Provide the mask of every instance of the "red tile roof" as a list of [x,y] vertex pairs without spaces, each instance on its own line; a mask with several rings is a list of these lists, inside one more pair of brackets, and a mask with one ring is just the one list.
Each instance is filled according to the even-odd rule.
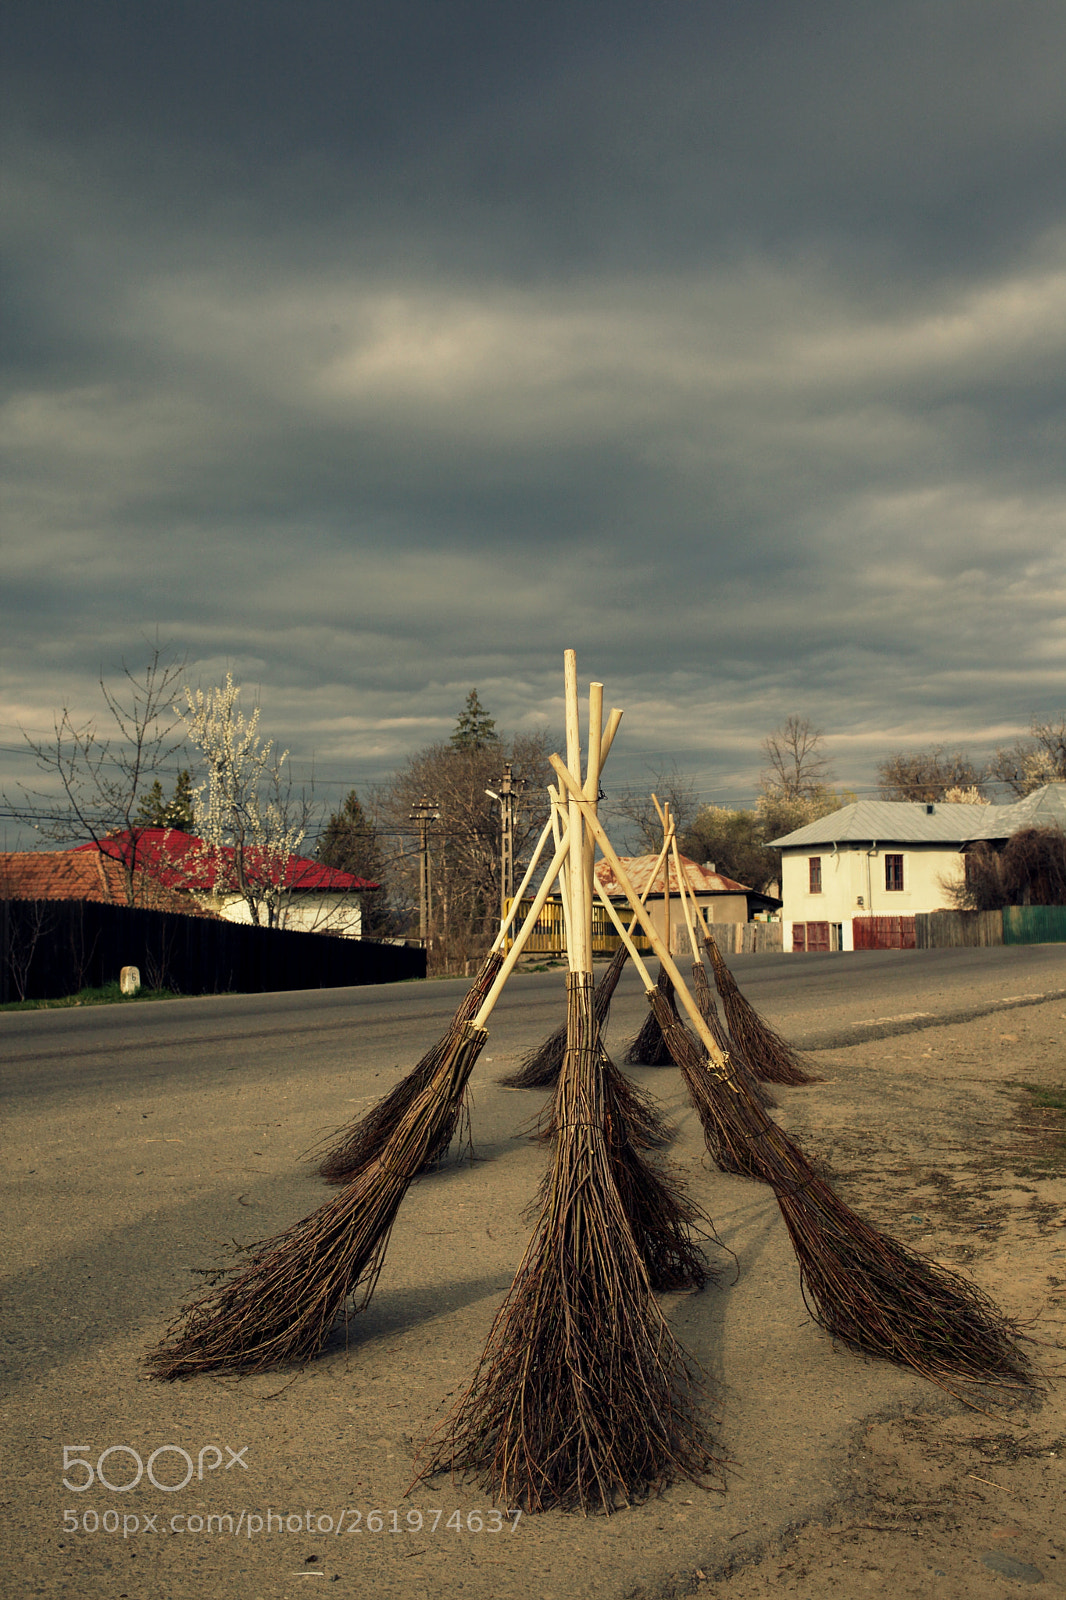
[[[748,894],[752,892],[749,888],[682,855],[680,860],[685,880],[695,894]],[[658,859],[657,853],[634,857],[620,857],[623,867],[638,894],[643,894],[652,876]],[[601,860],[595,868],[597,879],[609,895],[621,897],[623,893],[608,862]],[[661,897],[664,891],[664,873],[660,868],[650,898]],[[680,892],[676,870],[671,867],[671,891],[675,896]]]
[[[126,859],[135,845],[135,865],[170,888],[210,893],[215,887],[219,876],[219,860],[197,838],[177,829],[145,829],[132,836],[128,831],[111,836],[97,845],[94,841],[77,847],[73,854],[97,852],[119,861]],[[283,886],[296,891],[347,892],[378,889],[380,884],[324,865],[309,858],[291,855],[275,871]],[[224,869],[233,862],[233,850],[227,846],[219,853]]]
[[[120,863],[95,854],[86,855],[79,850],[72,851],[0,853],[0,899],[29,900],[81,900],[120,905],[127,904],[125,874]],[[206,915],[192,898],[142,872],[136,871],[134,893],[137,906]]]

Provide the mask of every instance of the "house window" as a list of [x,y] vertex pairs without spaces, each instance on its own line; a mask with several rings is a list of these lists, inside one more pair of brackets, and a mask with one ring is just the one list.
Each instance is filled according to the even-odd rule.
[[884,858],[885,864],[885,885],[886,891],[902,891],[904,887],[904,858],[902,854],[886,854]]
[[821,894],[822,888],[821,857],[812,857],[808,859],[809,875],[809,894]]

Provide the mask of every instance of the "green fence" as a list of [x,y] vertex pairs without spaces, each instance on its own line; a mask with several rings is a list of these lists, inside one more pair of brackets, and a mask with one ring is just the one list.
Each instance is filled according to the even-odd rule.
[[1025,944],[1059,942],[1066,942],[1066,906],[1024,906],[1004,908],[1002,912],[1003,940],[1004,944]]

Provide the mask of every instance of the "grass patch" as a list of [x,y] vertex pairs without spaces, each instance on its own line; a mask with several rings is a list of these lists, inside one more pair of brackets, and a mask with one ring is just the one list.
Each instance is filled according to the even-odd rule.
[[1,1011],[20,1011],[114,1004],[134,1004],[146,1001],[180,998],[179,992],[168,988],[150,989],[142,988],[134,995],[126,995],[121,992],[120,983],[116,980],[108,984],[97,987],[84,988],[76,993],[64,997],[48,999],[33,999],[3,1003],[0,1007]]
[[1034,1105],[1041,1108],[1053,1109],[1066,1114],[1066,1087],[1051,1087],[1039,1085],[1022,1084],[1018,1085],[1028,1092]]

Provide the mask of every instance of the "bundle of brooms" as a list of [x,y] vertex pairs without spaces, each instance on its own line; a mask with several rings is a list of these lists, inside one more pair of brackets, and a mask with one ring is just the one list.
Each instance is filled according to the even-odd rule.
[[[814,1317],[828,1332],[863,1352],[906,1365],[948,1388],[953,1383],[992,1383],[1020,1386],[1031,1382],[1028,1362],[1017,1346],[1018,1328],[973,1284],[922,1257],[859,1218],[814,1171],[808,1160],[732,1073],[656,931],[641,909],[640,922],[671,978],[703,1048],[672,1017],[634,947],[629,950],[689,1089],[708,1138],[734,1155],[738,1169],[772,1186],[798,1258],[804,1295]],[[575,802],[636,910],[639,902],[593,810],[579,795]],[[575,788],[556,757],[552,762],[573,796]],[[616,927],[624,934],[621,921],[603,896]]]
[[424,1451],[419,1478],[444,1470],[473,1475],[503,1504],[540,1512],[553,1506],[610,1512],[659,1490],[680,1475],[699,1479],[715,1470],[717,1460],[697,1410],[700,1384],[659,1310],[612,1171],[598,1079],[598,1057],[588,975],[574,972],[567,983],[572,1038],[561,1082],[566,1104],[543,1211],[504,1306],[494,1321],[475,1379],[439,1435]]
[[211,1274],[212,1287],[183,1308],[147,1361],[153,1376],[178,1379],[213,1369],[252,1372],[310,1359],[322,1349],[342,1313],[362,1311],[373,1293],[396,1215],[409,1186],[455,1123],[471,1072],[487,1036],[485,1025],[539,915],[569,845],[565,838],[535,897],[529,914],[473,1019],[466,1016],[466,1002],[433,1053],[437,1064],[431,1076],[407,1103],[381,1146],[338,1195],[286,1231],[246,1249],[234,1264]]
[[[697,1412],[697,1378],[654,1302],[649,1274],[620,1196],[601,1074],[602,1053],[594,1008],[591,969],[591,848],[587,848],[576,806],[571,799],[568,940],[568,1039],[558,1091],[558,1127],[550,1177],[537,1226],[506,1302],[496,1318],[474,1382],[424,1456],[420,1478],[442,1470],[471,1473],[486,1485],[497,1501],[538,1511],[554,1505],[609,1512],[662,1488],[680,1474],[699,1479],[714,1471],[716,1459]],[[590,692],[588,774],[581,790],[576,693],[572,653],[567,654],[567,755],[575,789],[594,816],[599,780],[599,685]]]

